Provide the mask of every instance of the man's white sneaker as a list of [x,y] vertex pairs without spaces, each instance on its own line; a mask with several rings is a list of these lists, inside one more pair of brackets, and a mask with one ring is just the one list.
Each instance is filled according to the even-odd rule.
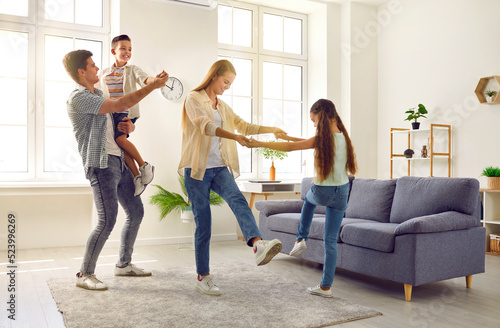
[[256,258],[256,262],[257,266],[264,265],[271,261],[271,259],[281,251],[282,247],[282,242],[277,239],[269,241],[265,240],[260,240],[254,243],[253,248]]
[[86,289],[93,290],[107,290],[108,288],[106,285],[96,278],[95,274],[86,275],[82,275],[80,272],[76,274],[76,286],[79,287]]
[[213,281],[210,275],[204,276],[200,276],[199,274],[197,280],[196,284],[196,288],[202,292],[208,295],[217,296],[221,295],[220,289],[218,287]]
[[308,248],[307,247],[305,239],[303,239],[299,242],[297,242],[295,243],[293,248],[289,254],[291,256],[298,256],[304,251]]
[[329,298],[333,297],[332,293],[331,288],[328,290],[324,290],[320,288],[320,285],[319,285],[315,287],[311,287],[307,288],[307,292],[308,292],[313,295],[316,295],[324,297]]
[[120,268],[122,267],[115,266],[114,273],[115,276],[150,276],[153,274],[152,273],[136,266],[134,264],[130,263],[126,267]]
[[134,196],[140,196],[144,191],[146,187],[144,183],[143,185],[142,178],[140,175],[134,177],[134,181],[135,189]]
[[153,179],[154,175],[154,166],[153,166],[148,163],[146,161],[144,165],[139,167],[139,170],[141,174],[142,178],[142,183],[145,185],[149,184]]

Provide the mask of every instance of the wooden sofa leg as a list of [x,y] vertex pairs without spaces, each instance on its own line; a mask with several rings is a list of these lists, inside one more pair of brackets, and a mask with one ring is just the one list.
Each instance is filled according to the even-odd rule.
[[406,301],[409,302],[411,301],[412,287],[412,285],[406,284],[404,284],[405,298]]
[[469,275],[465,277],[466,279],[466,286],[467,288],[471,288],[472,279],[472,275]]

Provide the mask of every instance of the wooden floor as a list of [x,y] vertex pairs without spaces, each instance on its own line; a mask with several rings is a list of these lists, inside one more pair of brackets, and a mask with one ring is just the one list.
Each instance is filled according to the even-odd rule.
[[[334,295],[372,308],[382,312],[383,316],[351,322],[336,326],[354,328],[363,327],[475,327],[500,328],[500,256],[486,255],[486,273],[473,276],[472,289],[465,288],[465,278],[458,278],[413,288],[412,302],[405,302],[402,284],[369,277],[342,270],[337,270],[333,286]],[[16,321],[7,319],[8,286],[11,282],[9,276],[5,274],[7,267],[7,255],[5,251],[0,252],[0,259],[6,259],[0,265],[0,328],[14,327],[25,328],[64,328],[63,320],[56,307],[46,283],[48,278],[72,276],[78,271],[83,253],[83,246],[69,248],[54,248],[17,251],[17,272],[14,281],[17,293],[16,300]],[[166,269],[170,267],[194,265],[194,252],[190,249],[177,249],[177,245],[162,245],[158,246],[138,246],[134,252],[134,263],[151,270]],[[270,263],[262,268],[303,282],[304,288],[318,284],[321,278],[322,269],[321,265],[280,254]],[[211,248],[212,277],[217,281],[216,263],[241,262],[254,264],[254,253],[241,240],[227,242],[213,242]],[[112,272],[117,256],[117,248],[105,248],[98,263],[96,275]],[[290,298],[282,301],[294,303]],[[225,286],[219,286],[223,293]]]

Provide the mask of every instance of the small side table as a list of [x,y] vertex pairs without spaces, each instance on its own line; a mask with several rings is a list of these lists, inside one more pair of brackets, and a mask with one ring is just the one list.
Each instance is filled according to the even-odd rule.
[[301,181],[259,181],[257,182],[243,181],[239,183],[240,190],[243,192],[251,192],[249,206],[252,210],[254,205],[256,195],[260,195],[264,196],[264,200],[267,200],[268,196],[271,196],[277,193],[293,193],[297,194],[300,193],[300,189]]

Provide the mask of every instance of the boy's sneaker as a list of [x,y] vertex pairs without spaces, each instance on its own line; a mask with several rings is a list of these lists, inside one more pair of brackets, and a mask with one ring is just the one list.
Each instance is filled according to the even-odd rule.
[[204,276],[203,277],[199,275],[198,276],[196,284],[196,288],[202,292],[208,295],[218,296],[221,295],[220,289],[218,287],[213,281],[210,275]]
[[153,274],[152,273],[136,266],[131,263],[125,267],[121,268],[122,267],[115,266],[114,273],[115,276],[150,276]]
[[304,238],[299,242],[297,242],[295,243],[293,248],[289,254],[291,256],[298,256],[304,251],[307,249],[307,246]]
[[108,288],[106,285],[96,278],[95,274],[86,275],[82,275],[80,272],[76,274],[76,286],[79,287],[86,289],[93,290],[107,290]]
[[271,259],[281,251],[282,247],[282,243],[277,239],[275,239],[270,241],[266,240],[260,240],[254,243],[253,248],[256,258],[256,262],[257,266],[264,265],[268,263]]
[[145,184],[143,184],[141,175],[139,175],[134,177],[134,181],[135,189],[134,196],[140,196],[144,191],[146,187]]
[[153,166],[148,163],[146,161],[144,165],[139,167],[139,170],[141,174],[142,178],[142,183],[145,185],[149,184],[153,179],[154,175],[154,166]]
[[307,288],[307,292],[308,292],[313,295],[316,295],[324,297],[329,298],[333,297],[332,293],[331,288],[328,290],[322,290],[320,287],[320,285],[315,286],[317,287],[311,287]]

